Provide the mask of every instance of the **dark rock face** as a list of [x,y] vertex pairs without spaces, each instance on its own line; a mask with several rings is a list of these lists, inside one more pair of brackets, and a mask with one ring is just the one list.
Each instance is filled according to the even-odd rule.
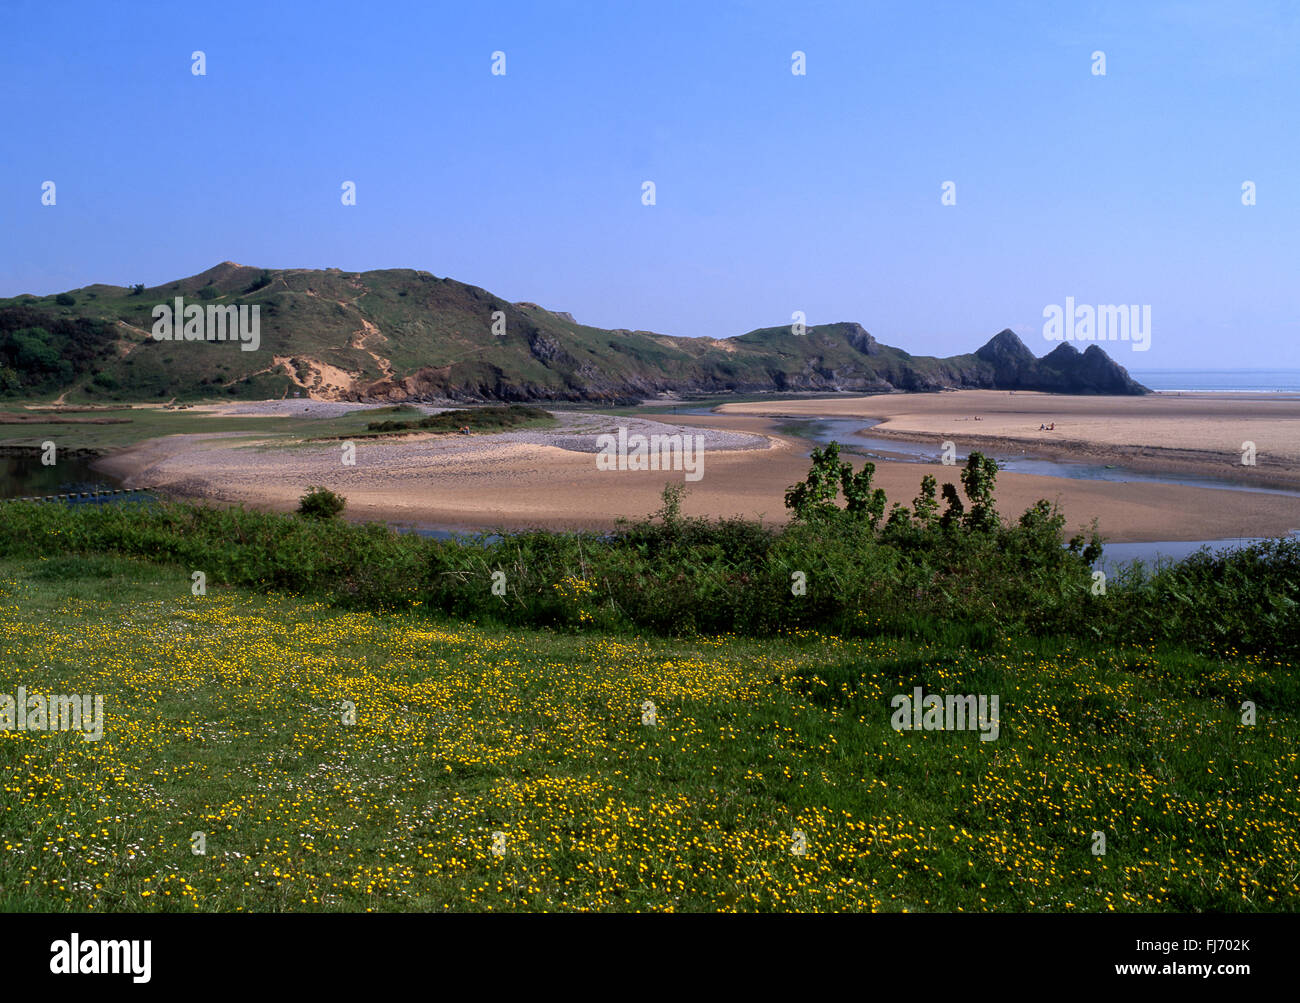
[[992,367],[992,389],[1019,389],[1078,394],[1109,394],[1124,395],[1141,394],[1149,392],[1130,377],[1126,370],[1108,356],[1104,350],[1094,344],[1081,354],[1071,343],[1063,342],[1041,359],[1035,357],[1019,337],[1008,329],[1002,331],[976,352],[974,356]]
[[843,325],[846,329],[848,344],[857,351],[865,355],[874,356],[881,354],[881,347],[874,337],[859,324],[855,323]]
[[547,335],[535,331],[530,338],[530,351],[538,360],[546,364],[557,363],[563,364],[576,362],[557,340]]
[[1075,370],[1075,379],[1080,385],[1079,393],[1117,394],[1144,393],[1148,391],[1130,377],[1126,369],[1113,361],[1103,349],[1094,343],[1084,351]]
[[1019,337],[1009,329],[1003,329],[974,354],[993,367],[995,388],[1021,388],[1027,379],[1032,382],[1038,361]]
[[747,366],[737,352],[706,352],[696,359],[690,374],[652,370],[617,375],[591,362],[580,362],[565,348],[562,338],[534,329],[528,335],[529,354],[564,380],[559,386],[512,379],[510,373],[493,366],[495,377],[470,376],[453,366],[424,367],[404,378],[380,381],[361,389],[356,399],[381,400],[551,401],[556,402],[638,400],[662,393],[847,392],[853,393],[932,392],[953,389],[1029,390],[1058,393],[1131,395],[1149,393],[1096,344],[1081,353],[1070,343],[1062,343],[1044,358],[1037,358],[1014,332],[1004,329],[973,354],[942,359],[917,357],[879,343],[861,325],[846,323],[818,326],[796,340],[755,344]]

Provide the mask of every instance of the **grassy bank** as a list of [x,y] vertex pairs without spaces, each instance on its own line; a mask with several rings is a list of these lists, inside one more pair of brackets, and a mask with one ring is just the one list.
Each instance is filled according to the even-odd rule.
[[[786,526],[684,518],[672,489],[658,514],[605,535],[532,532],[444,541],[328,519],[169,503],[82,507],[7,502],[0,511],[0,716],[6,692],[102,694],[104,737],[88,742],[75,733],[1,730],[0,909],[842,910],[1087,911],[1288,910],[1296,905],[1300,835],[1299,541],[1282,541],[1105,579],[1092,570],[1096,541],[1063,540],[1061,517],[1045,502],[1008,521],[994,509],[995,466],[973,453],[957,487],[926,479],[912,506],[894,505],[828,446],[786,498],[795,518]],[[907,728],[894,703],[916,691],[997,699],[996,725]]]
[[[38,558],[0,560],[0,692],[103,693],[107,724],[95,743],[67,733],[0,732],[0,907],[9,910],[647,909],[658,910],[1292,910],[1300,836],[1296,681],[1291,665],[1262,658],[1211,659],[1135,646],[1104,649],[1071,641],[995,636],[983,650],[935,639],[841,638],[806,630],[759,639],[730,636],[674,639],[488,626],[446,619],[419,605],[397,612],[345,610],[280,593],[216,586],[194,597],[189,566],[68,550]],[[889,698],[918,686],[929,692],[1001,694],[999,738],[984,743],[975,731],[893,731]],[[1258,724],[1241,724],[1242,700],[1258,702]],[[194,833],[205,833],[205,855],[191,853]],[[1094,856],[1095,832],[1106,834],[1106,854]],[[646,700],[655,703],[655,724],[642,724]],[[796,830],[807,851],[792,853]]]
[[422,431],[440,433],[451,433],[465,429],[474,433],[505,432],[527,427],[547,427],[556,424],[550,412],[540,408],[514,404],[463,409],[455,409],[417,418],[380,420],[369,423],[367,429],[372,432]]
[[1049,510],[1033,510],[1018,523],[969,532],[957,526],[879,528],[847,515],[773,528],[741,520],[683,520],[670,503],[656,516],[607,535],[531,532],[442,541],[393,532],[384,526],[315,521],[281,514],[173,503],[71,507],[9,501],[0,507],[0,557],[111,555],[171,561],[204,574],[210,583],[285,591],[345,608],[385,611],[419,608],[502,625],[685,635],[730,632],[762,637],[793,629],[825,631],[848,637],[948,638],[981,649],[1006,635],[1033,634],[1096,644],[1154,644],[1211,656],[1244,654],[1295,659],[1300,653],[1300,540],[1284,540],[1193,559],[1152,572],[1137,565],[1100,583],[1082,549],[1069,550]]
[[[309,402],[302,401],[303,413],[271,416],[249,415],[223,415],[197,409],[202,403],[169,410],[158,407],[73,408],[34,410],[12,408],[0,413],[0,448],[37,451],[45,441],[54,441],[63,455],[74,452],[97,454],[168,435],[195,434],[230,436],[282,441],[377,437],[394,430],[375,427],[386,424],[420,431],[419,422],[429,417],[416,406],[401,405],[361,408],[329,418],[308,413]],[[501,431],[524,427],[547,427],[555,422],[543,408],[500,407],[458,409],[456,420],[431,421],[423,430],[451,432],[468,423],[476,431]]]

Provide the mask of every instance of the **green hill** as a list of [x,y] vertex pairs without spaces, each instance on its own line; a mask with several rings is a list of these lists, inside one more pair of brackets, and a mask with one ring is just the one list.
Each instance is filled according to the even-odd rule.
[[[571,316],[528,303],[510,303],[478,287],[414,270],[263,269],[226,262],[198,275],[150,288],[94,285],[54,295],[0,300],[0,395],[29,398],[62,395],[69,401],[231,398],[262,399],[293,395],[346,400],[626,401],[665,393],[934,390],[946,388],[1003,388],[1127,394],[1147,392],[1096,345],[1081,354],[1065,343],[1045,359],[1036,359],[1013,332],[1003,331],[978,352],[944,359],[917,356],[880,344],[857,323],[820,324],[797,336],[787,324],[725,339],[673,337],[644,331],[609,330],[578,324]],[[259,339],[254,352],[235,341],[178,340],[162,341],[152,338],[155,306],[172,305],[177,297],[202,308],[259,307]]]

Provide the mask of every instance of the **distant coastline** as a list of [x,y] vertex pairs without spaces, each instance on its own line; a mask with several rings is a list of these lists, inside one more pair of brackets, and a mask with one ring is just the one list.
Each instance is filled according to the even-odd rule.
[[1156,392],[1289,393],[1300,393],[1300,369],[1165,369],[1131,370],[1130,375],[1143,385]]

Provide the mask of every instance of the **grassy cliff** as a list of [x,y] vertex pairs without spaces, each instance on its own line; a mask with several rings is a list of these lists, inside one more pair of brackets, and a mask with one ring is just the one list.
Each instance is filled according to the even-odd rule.
[[[1012,387],[1106,393],[1143,393],[1100,348],[1086,360],[1057,355],[1051,367],[1034,357],[1012,332],[1003,332],[977,353],[944,359],[920,357],[880,344],[857,323],[826,324],[796,335],[787,324],[726,338],[677,338],[650,332],[593,328],[533,303],[509,303],[483,289],[416,270],[263,269],[226,262],[198,275],[153,287],[94,285],[45,297],[22,296],[0,301],[0,396],[34,398],[63,396],[68,402],[185,400],[221,396],[253,400],[299,395],[330,399],[396,401],[428,399],[618,401],[669,393],[934,390],[950,387]],[[153,340],[154,307],[174,304],[177,297],[204,308],[259,307],[258,349],[245,352],[238,341]]]

